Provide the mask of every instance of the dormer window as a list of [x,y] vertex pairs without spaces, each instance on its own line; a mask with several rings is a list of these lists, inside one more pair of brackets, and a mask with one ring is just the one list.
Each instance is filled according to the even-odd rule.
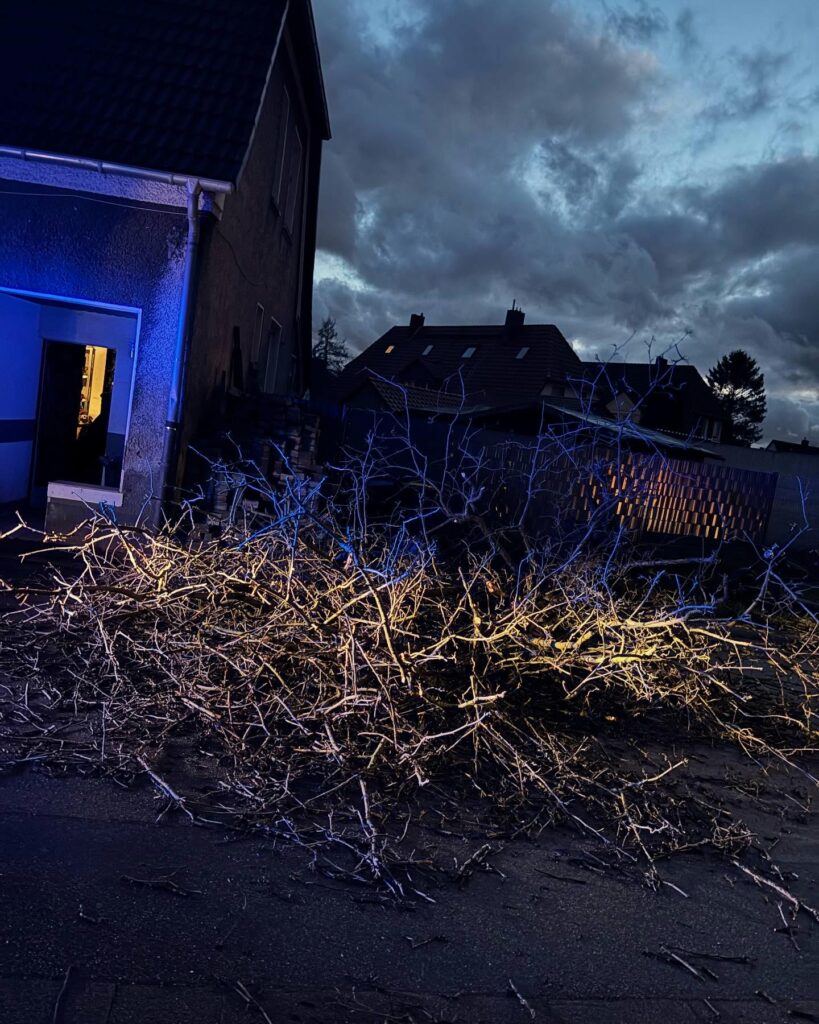
[[393,352],[395,347],[393,344],[387,346],[385,350],[385,354],[389,354]]
[[432,344],[428,344],[422,351],[422,355],[425,356],[429,355],[431,353],[433,349],[433,345]]
[[472,346],[465,348],[462,354],[462,359],[468,359],[472,357],[476,352],[476,348]]
[[529,347],[522,347],[517,353],[515,358],[519,360],[523,359],[529,351]]

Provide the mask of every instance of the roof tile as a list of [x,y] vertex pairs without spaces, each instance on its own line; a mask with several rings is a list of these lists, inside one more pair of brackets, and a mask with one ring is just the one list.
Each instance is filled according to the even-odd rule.
[[279,0],[138,0],[28,0],[4,6],[0,48],[0,93],[6,100],[0,107],[0,145],[49,152],[235,182],[251,136],[286,0]]
[[[338,381],[337,395],[343,401],[350,397],[373,375],[427,389],[433,388],[463,400],[465,405],[495,408],[512,404],[526,404],[538,400],[545,385],[550,382],[564,382],[569,375],[581,372],[582,363],[556,326],[531,324],[520,327],[510,336],[502,325],[476,326],[425,326],[421,328],[394,327],[347,366]],[[523,359],[515,358],[523,345],[530,348]],[[465,359],[464,350],[474,346],[474,355]]]

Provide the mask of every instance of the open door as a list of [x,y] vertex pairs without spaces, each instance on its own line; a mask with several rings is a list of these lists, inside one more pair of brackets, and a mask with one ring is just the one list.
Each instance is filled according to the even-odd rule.
[[115,351],[103,347],[64,342],[46,341],[44,345],[31,486],[31,504],[37,506],[45,505],[48,482],[63,481],[100,485],[104,480],[106,450],[114,371]]

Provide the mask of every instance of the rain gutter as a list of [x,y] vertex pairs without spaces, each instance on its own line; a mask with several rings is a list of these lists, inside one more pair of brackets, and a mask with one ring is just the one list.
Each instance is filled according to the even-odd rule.
[[81,170],[94,171],[104,175],[115,175],[138,178],[176,186],[186,186],[190,183],[196,183],[202,192],[222,193],[231,194],[236,188],[231,182],[188,174],[173,173],[103,161],[36,150],[4,146],[0,146],[0,157],[8,157],[55,166],[63,166]]

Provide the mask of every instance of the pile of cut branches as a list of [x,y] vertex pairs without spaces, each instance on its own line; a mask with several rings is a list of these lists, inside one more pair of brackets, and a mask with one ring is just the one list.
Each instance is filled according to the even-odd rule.
[[[614,855],[652,863],[658,854],[705,843],[735,851],[747,837],[743,829],[674,787],[682,765],[677,742],[685,735],[732,741],[759,761],[771,758],[795,767],[815,747],[819,662],[819,628],[815,615],[781,579],[771,558],[761,563],[758,589],[741,604],[726,605],[714,555],[679,564],[628,545],[620,531],[597,540],[538,543],[502,544],[472,494],[453,496],[467,476],[418,477],[411,501],[374,499],[366,462],[358,458],[319,482],[292,477],[274,487],[247,462],[213,467],[234,488],[231,510],[216,537],[202,534],[194,505],[160,529],[126,528],[98,514],[84,533],[63,542],[75,561],[25,602],[3,627],[3,667],[26,684],[26,709],[36,687],[52,705],[87,714],[92,729],[86,746],[75,748],[81,762],[144,769],[169,798],[191,814],[189,797],[164,779],[157,760],[168,737],[185,733],[222,767],[217,810],[242,823],[320,849],[346,850],[346,872],[405,892],[400,839],[410,826],[413,802],[429,800],[429,793],[469,794],[521,830],[557,820],[569,823]],[[618,759],[604,741],[614,721],[620,737],[633,727],[654,744],[643,765]],[[55,756],[43,726],[43,742],[27,755]],[[322,860],[329,872],[343,873],[339,861]]]

